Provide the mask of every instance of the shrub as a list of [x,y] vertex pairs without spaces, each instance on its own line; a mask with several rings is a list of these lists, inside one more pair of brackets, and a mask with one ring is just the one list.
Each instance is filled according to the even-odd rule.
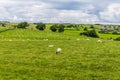
[[118,37],[114,40],[120,41],[120,37]]
[[52,32],[56,32],[57,30],[57,25],[55,24],[56,25],[52,25],[50,28],[50,29]]
[[90,28],[94,28],[94,25],[90,25]]
[[81,24],[80,27],[83,28],[84,28],[84,25]]
[[6,27],[6,23],[4,22],[0,22],[0,26],[2,27]]
[[6,24],[5,23],[1,23],[2,28],[3,27],[6,27]]
[[13,25],[13,28],[16,29],[17,27],[17,25]]
[[45,30],[46,26],[44,23],[38,23],[36,26],[37,29],[40,30]]
[[57,25],[59,24],[57,24],[55,24],[51,26],[50,29],[51,31],[56,32],[56,31],[60,32],[64,32],[64,30],[65,26],[62,24]]
[[82,35],[89,36],[90,37],[99,38],[99,37],[96,31],[94,30],[88,30],[90,31],[85,31],[79,34]]
[[115,30],[111,33],[114,34],[118,34],[117,30]]
[[73,28],[75,26],[72,24],[70,24],[65,27],[67,28]]
[[70,24],[65,27],[67,28],[73,28],[77,30],[79,30],[80,25],[74,24]]
[[109,32],[107,28],[102,28],[101,29],[100,28],[98,32],[100,33],[103,33],[107,34]]
[[87,31],[88,30],[86,26],[84,29],[84,31]]
[[79,30],[81,29],[79,28],[80,26],[76,24],[74,25],[74,29]]
[[26,22],[22,22],[20,23],[15,27],[20,28],[25,28],[30,25]]
[[59,24],[61,25],[58,25],[58,32],[64,32],[64,30],[65,26],[63,24]]

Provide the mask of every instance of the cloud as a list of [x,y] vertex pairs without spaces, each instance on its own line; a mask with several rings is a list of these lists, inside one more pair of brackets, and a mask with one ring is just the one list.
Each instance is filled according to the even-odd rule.
[[100,18],[105,21],[107,22],[114,23],[119,23],[120,21],[120,16],[119,18],[120,14],[120,3],[112,3],[114,4],[110,4],[106,9],[103,10],[105,11],[100,12]]
[[105,22],[116,23],[120,21],[120,17],[119,19],[120,13],[120,0],[85,0],[27,0],[29,1],[21,0],[1,0],[0,3],[0,9],[1,15],[0,13],[0,18],[1,22],[2,20],[15,21],[13,22],[20,21],[38,22],[50,22],[52,23],[57,22],[55,23],[62,22],[81,23],[92,23]]
[[[56,16],[52,18],[51,18],[50,22],[65,22],[70,23],[68,22],[75,23],[88,23],[92,22],[93,23],[98,20],[96,15],[91,15],[78,10],[74,11],[74,10],[67,11],[65,10],[61,10],[63,11],[59,11],[57,16]],[[69,14],[69,15],[68,16],[68,14]]]
[[42,7],[38,5],[35,5],[30,8],[29,7],[29,12],[24,15],[28,18],[32,18],[32,22],[34,19],[35,21],[44,22],[49,22],[53,23],[66,22],[71,23],[69,22],[74,23],[88,23],[92,22],[92,23],[96,21],[98,21],[97,16],[93,14],[88,14],[87,11],[88,10],[94,9],[95,8],[91,5],[87,5],[86,7],[86,5],[79,10],[63,10],[65,9],[61,10],[52,8],[51,5],[48,5],[44,4],[44,6],[48,6],[45,8],[44,9],[42,5]]

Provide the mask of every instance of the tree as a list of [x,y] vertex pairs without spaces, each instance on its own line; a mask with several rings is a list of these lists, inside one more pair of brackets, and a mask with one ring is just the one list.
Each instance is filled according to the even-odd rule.
[[51,31],[56,32],[56,31],[60,32],[64,32],[64,30],[65,26],[62,24],[55,24],[51,26],[50,29]]
[[26,22],[22,22],[18,24],[17,27],[18,28],[25,28],[30,25]]
[[84,29],[84,31],[87,31],[88,30],[86,26]]
[[82,35],[89,36],[90,37],[99,38],[99,37],[96,31],[93,29],[94,30],[85,31],[79,34]]
[[0,26],[5,27],[6,27],[6,23],[4,23],[0,22]]
[[69,24],[65,27],[69,28],[73,28],[75,26],[73,24]]
[[115,30],[111,33],[114,34],[118,34],[118,32],[119,31]]
[[90,25],[90,28],[94,28],[94,25]]
[[56,32],[57,30],[57,24],[55,24],[51,26],[50,29],[52,32]]
[[114,40],[120,41],[120,37],[118,37]]
[[58,32],[64,32],[64,30],[65,26],[63,24],[59,24],[61,25],[58,25]]
[[3,26],[1,27],[6,27],[6,24],[4,23],[0,24]]
[[44,23],[38,23],[36,26],[37,29],[41,30],[45,30],[46,26]]
[[74,24],[73,28],[77,30],[81,29],[79,28],[80,26],[76,24]]

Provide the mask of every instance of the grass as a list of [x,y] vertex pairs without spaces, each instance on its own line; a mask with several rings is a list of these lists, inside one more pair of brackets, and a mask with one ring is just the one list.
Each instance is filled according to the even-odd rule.
[[[120,59],[119,61],[120,55],[120,49],[119,51],[120,46],[120,42],[118,41],[114,41],[110,40],[102,39],[103,43],[97,43],[98,38],[88,38],[91,40],[87,40],[88,37],[80,36],[78,35],[79,31],[73,32],[75,31],[66,30],[65,33],[54,33],[50,31],[46,30],[46,31],[31,30],[27,29],[14,29],[16,30],[11,30],[0,33],[0,80],[119,80],[120,78],[119,73],[120,75]],[[62,54],[55,54],[56,49],[60,47],[61,49],[62,47]],[[54,45],[54,47],[50,49],[49,45]],[[49,41],[45,41],[46,37]],[[78,38],[81,40],[76,40]]]
[[106,39],[107,38],[108,39],[112,38],[115,39],[120,36],[120,35],[116,34],[99,34],[100,37]]

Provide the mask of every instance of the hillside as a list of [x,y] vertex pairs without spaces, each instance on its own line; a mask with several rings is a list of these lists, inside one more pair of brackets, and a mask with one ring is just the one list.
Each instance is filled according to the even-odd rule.
[[[90,38],[83,36],[76,35],[77,32],[72,31],[72,33],[68,32],[70,31],[65,31],[65,33],[54,33],[50,31],[43,31],[24,29],[13,29],[15,30],[11,30],[5,31],[0,33],[0,79],[3,80],[116,80],[120,79],[120,75],[119,77],[120,71],[119,72],[120,68],[119,69],[120,63],[119,58],[120,58],[119,54],[120,42],[111,40],[101,39],[103,41],[100,43],[98,42],[99,38]],[[59,54],[55,54],[57,48],[61,48],[63,53]],[[54,45],[51,48],[50,45]]]

